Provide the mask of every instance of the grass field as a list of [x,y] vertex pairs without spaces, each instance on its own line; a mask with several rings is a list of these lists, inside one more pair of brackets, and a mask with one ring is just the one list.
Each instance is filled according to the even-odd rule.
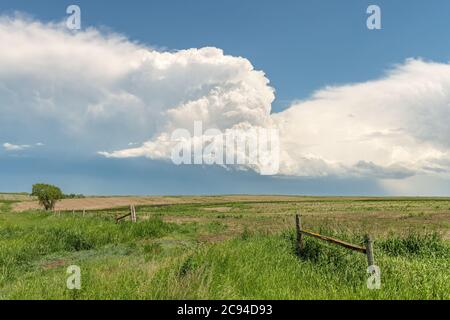
[[[82,211],[64,211],[58,214],[34,210],[16,212],[11,209],[20,201],[30,201],[22,195],[0,197],[0,299],[450,299],[450,199],[403,198],[393,199],[369,198],[259,197],[183,197],[179,200],[161,205],[137,205],[138,223],[132,223],[128,220],[115,224],[114,215],[126,213],[127,208],[90,210],[83,216]],[[362,244],[365,233],[371,233],[375,239],[375,260],[381,271],[381,290],[367,290],[366,259],[364,255],[311,238],[306,238],[305,249],[301,257],[295,256],[294,213],[301,211],[305,228],[357,244]],[[66,286],[66,268],[71,265],[80,265],[82,290],[69,290]]]

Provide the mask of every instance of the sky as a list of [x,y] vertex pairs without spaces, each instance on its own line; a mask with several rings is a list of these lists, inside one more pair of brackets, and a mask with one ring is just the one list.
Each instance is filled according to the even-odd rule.
[[[448,1],[285,1],[56,1],[0,1],[0,191],[29,191],[34,182],[57,183],[66,193],[105,194],[206,194],[227,193],[347,195],[450,195],[450,132],[447,126],[450,116],[450,42],[445,40],[450,26]],[[174,165],[170,158],[173,147],[168,138],[178,127],[192,129],[193,121],[203,121],[204,125],[224,131],[243,127],[279,130],[281,146],[279,175],[261,176],[262,166]],[[72,4],[81,7],[81,31],[68,31],[65,24],[67,6]],[[373,3],[381,8],[382,30],[368,30],[366,8]]]

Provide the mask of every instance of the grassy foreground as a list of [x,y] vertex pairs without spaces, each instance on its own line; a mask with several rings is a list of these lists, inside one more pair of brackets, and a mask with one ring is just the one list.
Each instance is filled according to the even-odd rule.
[[[450,244],[442,238],[448,234],[450,201],[446,200],[359,201],[355,200],[334,199],[325,201],[208,204],[182,205],[154,207],[148,206],[137,208],[139,221],[135,224],[128,221],[116,224],[113,217],[125,210],[105,210],[89,212],[84,216],[80,213],[64,212],[59,215],[36,211],[12,213],[10,208],[13,200],[0,200],[0,299],[450,299]],[[299,259],[295,254],[292,214],[298,210],[304,211],[304,220],[307,228],[357,244],[362,243],[364,233],[369,232],[376,235],[375,252],[376,261],[381,270],[381,290],[369,290],[366,286],[366,256],[307,237],[303,254]],[[82,290],[68,290],[66,286],[68,265],[78,265],[81,269]]]

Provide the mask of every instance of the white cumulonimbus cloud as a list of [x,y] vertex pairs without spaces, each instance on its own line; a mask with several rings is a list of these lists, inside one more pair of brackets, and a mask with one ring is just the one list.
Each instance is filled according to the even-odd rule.
[[[242,128],[277,128],[280,134],[280,174],[296,176],[366,176],[386,179],[407,177],[418,174],[449,176],[450,170],[450,64],[411,59],[395,67],[380,79],[366,82],[325,88],[314,93],[309,99],[296,102],[282,112],[270,113],[275,94],[263,72],[255,70],[248,59],[226,55],[219,49],[210,47],[169,52],[159,51],[116,34],[105,34],[93,29],[77,32],[66,30],[64,24],[45,24],[19,17],[1,17],[0,23],[0,112],[5,117],[0,118],[0,134],[7,136],[19,135],[22,127],[27,127],[26,133],[40,139],[70,141],[76,144],[76,152],[102,150],[101,155],[109,157],[148,157],[152,159],[171,159],[170,135],[175,129],[184,128],[193,131],[194,121],[201,121],[204,127],[224,131]],[[129,145],[129,141],[146,141],[137,146]]]

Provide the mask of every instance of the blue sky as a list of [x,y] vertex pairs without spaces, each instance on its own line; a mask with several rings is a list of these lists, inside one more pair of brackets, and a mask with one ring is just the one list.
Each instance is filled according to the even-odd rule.
[[[226,55],[246,58],[258,70],[263,70],[275,91],[275,99],[271,107],[274,113],[287,109],[297,100],[308,100],[316,91],[329,86],[341,86],[351,83],[362,83],[385,76],[386,72],[410,58],[418,58],[444,64],[450,60],[450,44],[448,40],[450,3],[444,0],[424,1],[317,1],[148,1],[15,1],[1,0],[0,11],[1,15],[11,15],[16,11],[24,12],[40,22],[62,21],[65,17],[65,9],[70,3],[81,6],[83,30],[89,27],[116,32],[145,46],[169,51],[210,46],[222,49]],[[173,194],[212,193],[359,194],[363,195],[416,194],[450,195],[450,184],[445,176],[416,177],[417,188],[406,188],[400,181],[380,182],[379,177],[367,176],[358,177],[350,176],[303,176],[263,177],[251,171],[229,171],[218,167],[192,166],[176,167],[168,162],[143,158],[112,159],[100,157],[93,152],[74,152],[78,145],[65,145],[64,140],[44,136],[36,137],[36,132],[22,127],[20,133],[13,129],[16,125],[13,120],[7,129],[0,129],[0,141],[21,144],[37,143],[48,138],[43,148],[30,148],[24,152],[0,152],[0,191],[27,191],[35,181],[47,181],[61,185],[66,192],[97,194]],[[366,9],[370,3],[380,5],[382,12],[382,30],[369,31],[366,27]],[[115,150],[123,147],[112,144],[111,148]]]

